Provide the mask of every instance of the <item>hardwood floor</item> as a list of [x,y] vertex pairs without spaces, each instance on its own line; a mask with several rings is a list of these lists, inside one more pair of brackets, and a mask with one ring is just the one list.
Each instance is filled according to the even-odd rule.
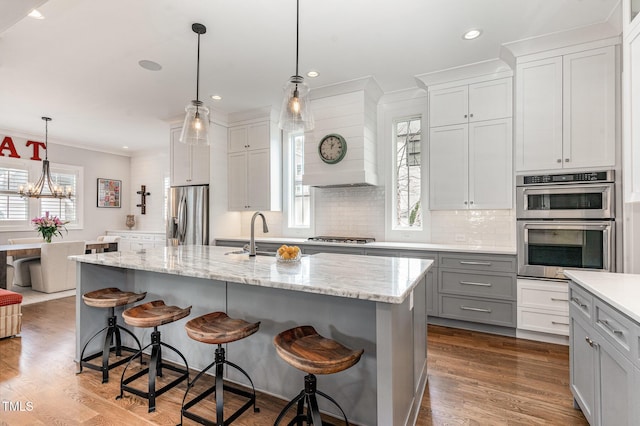
[[[522,425],[539,424],[562,425],[587,425],[586,421],[579,410],[573,409],[569,388],[568,351],[566,347],[435,326],[429,326],[429,383],[420,409],[418,425]],[[180,406],[185,388],[181,385],[159,397],[156,413],[147,413],[147,402],[129,394],[122,400],[114,400],[119,391],[119,378],[124,366],[111,370],[109,383],[101,385],[100,372],[90,370],[76,376],[74,298],[65,298],[23,307],[23,326],[21,337],[0,340],[0,425],[174,425],[180,422]],[[271,425],[286,402],[261,393],[258,397],[259,414],[248,410],[234,423],[240,426]],[[225,408],[229,410],[237,407],[240,401],[225,393]],[[209,403],[203,409],[212,409],[214,405]],[[196,424],[185,419],[184,425]]]

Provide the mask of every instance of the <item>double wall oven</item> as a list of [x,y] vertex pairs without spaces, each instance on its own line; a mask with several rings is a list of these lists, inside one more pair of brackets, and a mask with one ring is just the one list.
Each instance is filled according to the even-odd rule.
[[518,276],[551,279],[565,279],[564,268],[615,271],[615,228],[614,173],[611,169],[607,171],[548,175],[517,176],[516,209],[518,253]]

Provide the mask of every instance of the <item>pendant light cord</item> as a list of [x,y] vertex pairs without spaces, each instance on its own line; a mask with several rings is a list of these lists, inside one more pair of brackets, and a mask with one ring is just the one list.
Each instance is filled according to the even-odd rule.
[[48,159],[48,121],[51,119],[46,119],[44,116],[43,119],[45,122],[45,161],[49,160]]
[[199,71],[200,51],[200,34],[198,33],[197,53],[197,74],[196,93],[196,101],[200,102],[199,101]]
[[295,75],[299,76],[298,66],[299,46],[299,0],[297,0],[296,19],[296,70]]

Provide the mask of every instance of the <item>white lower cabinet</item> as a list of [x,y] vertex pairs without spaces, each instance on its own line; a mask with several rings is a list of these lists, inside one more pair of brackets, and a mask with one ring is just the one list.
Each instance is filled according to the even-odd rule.
[[107,231],[105,235],[114,236],[119,236],[122,238],[118,243],[118,251],[139,251],[143,249],[157,248],[166,246],[166,235],[163,233],[136,231],[119,231]]
[[[576,402],[589,422],[591,426],[608,425],[619,426],[640,424],[639,398],[637,388],[639,378],[638,371],[637,347],[632,346],[637,345],[640,326],[631,319],[591,294],[585,295],[584,290],[574,288],[575,284],[571,282],[570,295],[570,322],[571,326],[570,345],[570,388]],[[590,299],[594,303],[584,303],[585,299]],[[574,289],[577,296],[573,297]]]
[[517,279],[518,302],[517,307],[518,329],[523,330],[553,334],[565,336],[569,336],[569,317],[568,286],[567,282],[560,282],[525,279]]

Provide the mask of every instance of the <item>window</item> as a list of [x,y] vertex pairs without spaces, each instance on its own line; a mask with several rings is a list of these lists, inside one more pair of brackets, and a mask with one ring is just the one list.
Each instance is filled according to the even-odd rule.
[[26,186],[28,179],[28,170],[15,167],[5,167],[0,164],[0,221],[6,223],[10,221],[24,221],[28,219],[28,200],[21,197],[16,194],[20,185]]
[[302,185],[302,178],[304,170],[304,134],[294,134],[290,136],[290,149],[289,186],[290,190],[287,192],[289,199],[289,206],[288,217],[289,227],[299,227],[308,228],[310,225],[310,214],[311,206],[309,185]]
[[[71,170],[57,171],[51,170],[50,174],[52,179],[52,183],[63,188],[70,188],[75,197],[70,199],[40,198],[40,215],[45,215],[48,211],[50,215],[59,217],[62,220],[71,223],[77,223],[78,219],[77,208],[78,187],[77,183],[78,175]],[[43,192],[49,193],[47,185]]]
[[394,228],[417,229],[422,229],[421,182],[422,178],[421,169],[421,117],[411,117],[394,121],[395,174],[395,195]]

